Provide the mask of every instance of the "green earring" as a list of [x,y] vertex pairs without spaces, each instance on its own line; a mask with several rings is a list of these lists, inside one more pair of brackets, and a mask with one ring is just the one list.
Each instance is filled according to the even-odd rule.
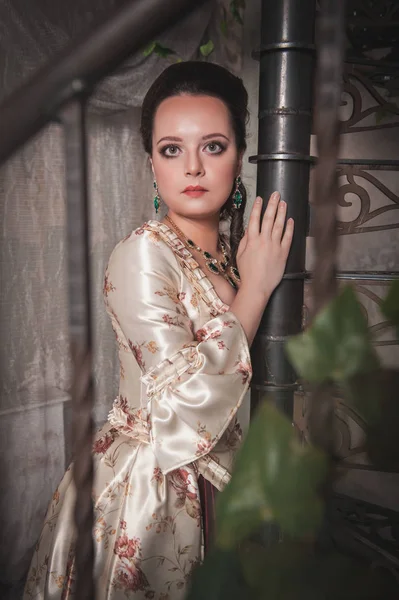
[[158,213],[158,212],[160,205],[160,198],[158,189],[157,184],[155,179],[153,183],[153,184],[156,194],[153,201],[156,213]]
[[242,203],[243,199],[242,193],[240,191],[239,187],[242,181],[240,176],[239,175],[236,179],[236,185],[233,197],[234,202],[233,203],[233,208],[237,210],[241,208]]

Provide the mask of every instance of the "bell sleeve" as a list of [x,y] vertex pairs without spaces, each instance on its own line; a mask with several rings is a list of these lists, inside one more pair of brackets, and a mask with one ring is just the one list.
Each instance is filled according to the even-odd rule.
[[118,324],[126,344],[134,355],[142,373],[141,378],[145,392],[141,407],[147,410],[150,427],[150,441],[162,472],[166,474],[208,454],[217,443],[237,411],[248,388],[251,376],[250,355],[245,333],[240,323],[233,313],[227,312],[212,318],[195,332],[183,302],[185,293],[181,291],[184,276],[170,247],[162,241],[151,239],[149,231],[139,234],[135,234],[117,246],[110,258],[106,274],[108,307]]

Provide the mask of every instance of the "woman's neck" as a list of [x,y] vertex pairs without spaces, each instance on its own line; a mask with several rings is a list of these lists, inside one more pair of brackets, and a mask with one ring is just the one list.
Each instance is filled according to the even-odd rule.
[[219,225],[219,221],[218,217],[200,220],[198,219],[194,220],[179,216],[172,211],[168,211],[168,216],[184,234],[188,238],[195,242],[201,249],[207,251],[215,257],[218,253]]

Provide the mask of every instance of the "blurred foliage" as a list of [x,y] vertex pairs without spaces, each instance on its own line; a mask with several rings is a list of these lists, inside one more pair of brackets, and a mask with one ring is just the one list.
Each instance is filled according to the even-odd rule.
[[[143,51],[143,55],[147,57],[153,54],[163,58],[172,58],[177,62],[181,62],[182,58],[173,49],[165,47],[157,41],[152,41]],[[229,10],[233,20],[243,26],[243,16],[246,5],[245,0],[231,0],[229,4]],[[221,11],[220,30],[222,32],[223,36],[227,38],[229,34],[229,15],[226,8],[222,7]],[[199,54],[205,59],[213,53],[214,49],[214,43],[211,38],[199,46]]]
[[290,339],[286,347],[290,361],[303,379],[311,383],[320,383],[329,381],[339,383],[346,381],[353,375],[375,369],[378,365],[378,358],[372,345],[367,322],[353,289],[348,286],[334,298],[327,308],[319,313],[308,330]]
[[207,557],[202,567],[194,573],[191,589],[187,600],[350,600],[397,600],[397,586],[387,573],[375,570],[352,558],[333,551],[326,553],[316,553],[312,544],[299,541],[285,540],[268,549],[254,542],[247,542],[235,550],[226,551],[215,548]]
[[[253,421],[237,457],[232,478],[223,493],[219,494],[217,505],[217,532],[214,548],[194,575],[187,600],[234,600],[238,599],[265,600],[391,600],[399,598],[398,582],[392,576],[370,568],[367,564],[320,543],[322,530],[326,525],[325,509],[333,473],[333,459],[317,447],[302,442],[290,421],[265,398]],[[352,288],[347,286],[315,318],[306,331],[290,339],[287,345],[287,353],[300,378],[312,384],[336,384],[344,391],[346,401],[367,423],[367,452],[374,464],[399,470],[399,446],[397,439],[399,428],[399,370],[383,368],[374,349],[362,308]],[[382,306],[383,313],[399,329],[399,282],[394,281]],[[262,527],[278,524],[280,533],[277,540],[264,545],[260,543]]]
[[316,448],[302,445],[298,438],[295,430],[287,419],[270,403],[265,402],[261,407],[248,435],[236,460],[233,478],[220,497],[218,508],[218,531],[216,541],[218,546],[225,549],[233,548],[266,521],[278,522],[281,528],[290,535],[307,536],[315,534],[320,524],[322,516],[322,505],[317,493],[317,487],[325,474],[326,466],[325,456]]

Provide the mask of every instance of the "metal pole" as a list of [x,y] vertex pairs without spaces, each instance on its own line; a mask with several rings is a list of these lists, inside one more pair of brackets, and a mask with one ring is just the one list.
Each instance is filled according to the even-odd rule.
[[287,338],[301,330],[303,307],[303,291],[305,275],[305,254],[308,214],[309,173],[312,160],[309,154],[311,130],[314,63],[315,48],[314,44],[315,0],[282,0],[278,2],[271,0],[263,0],[261,22],[261,48],[254,54],[260,58],[258,155],[250,158],[250,162],[258,162],[257,191],[266,201],[273,191],[278,190],[288,205],[288,216],[295,219],[295,234],[286,270],[287,274],[272,296],[261,322],[251,353],[254,373],[251,390],[251,409],[256,408],[266,391],[271,401],[291,418],[293,413],[293,395],[297,386],[296,376],[285,355],[284,346]]
[[90,297],[90,253],[87,142],[84,99],[78,98],[65,107],[60,116],[64,126],[66,166],[67,218],[70,341],[74,366],[74,379],[71,393],[73,413],[73,450],[74,454],[73,475],[76,492],[74,515],[76,531],[75,558],[76,580],[75,600],[92,600],[96,597],[93,573],[94,559],[93,526],[93,503],[92,499],[93,477],[92,445],[93,425],[92,413],[93,403],[91,304]]
[[[286,358],[284,348],[287,338],[301,330],[303,318],[303,299],[305,272],[305,253],[308,224],[308,201],[310,168],[313,158],[309,155],[311,133],[314,60],[315,48],[314,44],[315,0],[279,0],[262,0],[261,31],[261,47],[254,55],[260,58],[258,155],[249,159],[258,164],[257,179],[257,194],[265,199],[264,211],[269,197],[273,191],[278,190],[288,206],[288,216],[295,219],[295,234],[284,278],[270,299],[251,349],[253,376],[251,387],[251,413],[266,396],[292,420],[294,392],[297,388],[296,374]],[[275,524],[263,527],[257,536],[261,544],[269,546],[280,538],[280,530]]]

